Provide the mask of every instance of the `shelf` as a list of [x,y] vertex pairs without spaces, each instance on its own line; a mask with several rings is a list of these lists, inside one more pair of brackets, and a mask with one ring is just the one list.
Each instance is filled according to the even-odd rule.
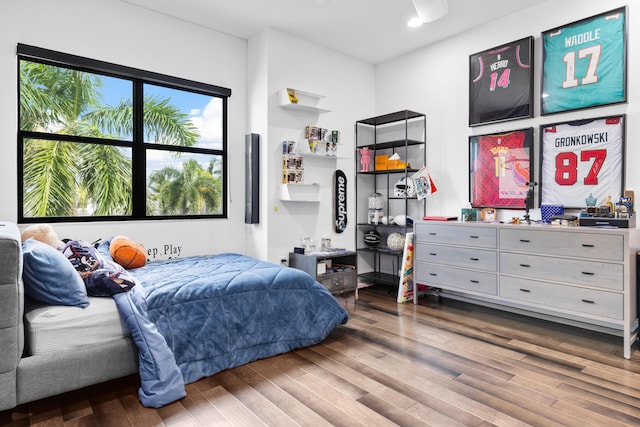
[[[403,181],[393,182],[402,175],[402,179],[409,178],[426,164],[426,115],[409,110],[404,110],[358,121],[355,127],[356,137],[355,150],[357,159],[362,148],[371,149],[369,171],[360,171],[356,164],[356,218],[365,219],[369,217],[366,195],[375,192],[380,193],[385,200],[383,213],[388,213],[390,218],[402,215],[422,218],[426,213],[426,202],[415,197],[397,197],[402,193],[395,193],[396,186]],[[368,272],[359,271],[359,276],[363,282],[399,287],[399,270],[407,268],[403,262],[404,248],[400,249],[392,244],[395,249],[389,248],[384,241],[377,247],[367,247],[360,236],[375,229],[382,235],[391,235],[396,232],[405,234],[414,230],[414,224],[401,225],[395,224],[373,224],[358,221],[355,246],[359,257],[368,261],[365,268]],[[384,157],[390,157],[392,153],[400,155],[401,160],[394,156],[395,162],[383,163]],[[392,169],[375,169],[375,163],[386,168],[388,164]],[[363,178],[368,175],[373,178]]]
[[324,98],[324,96],[310,92],[293,89],[298,100],[297,104],[290,102],[287,89],[284,89],[279,92],[279,102],[281,107],[288,110],[299,111],[310,113],[322,114],[332,111],[321,107],[317,105],[320,99]]
[[308,202],[319,203],[319,191],[320,187],[318,183],[308,184],[297,184],[291,183],[289,184],[281,184],[279,200],[283,201],[292,202]]
[[377,151],[386,149],[402,147],[406,146],[425,145],[424,141],[409,139],[403,139],[397,140],[384,142],[361,145],[356,146],[357,149],[364,148],[369,148],[374,149]]
[[394,286],[399,286],[399,276],[391,274],[379,272],[368,272],[364,273],[358,274],[358,276],[363,282],[383,285]]
[[371,248],[367,247],[357,248],[357,251],[360,252],[378,253],[382,254],[396,256],[401,258],[403,254],[403,250],[393,250],[385,246],[378,246],[380,247]]
[[357,121],[359,123],[371,125],[375,126],[397,122],[401,120],[406,120],[410,119],[421,118],[425,116],[424,114],[408,110],[403,110],[397,112]]
[[305,153],[295,154],[308,158],[313,158],[330,159],[334,160],[339,159],[346,159],[346,157],[335,156],[331,155],[327,155],[312,153],[309,152]]
[[414,173],[418,171],[420,169],[410,168],[404,168],[402,169],[381,170],[363,171],[358,171],[357,174],[368,175],[389,174],[403,173],[407,172],[408,173],[412,172]]
[[382,227],[391,228],[402,229],[402,230],[406,229],[408,230],[413,229],[413,225],[412,224],[408,224],[405,226],[403,226],[395,224],[386,224],[378,223],[380,224],[364,223],[358,223],[355,225],[363,227],[369,226],[372,227]]

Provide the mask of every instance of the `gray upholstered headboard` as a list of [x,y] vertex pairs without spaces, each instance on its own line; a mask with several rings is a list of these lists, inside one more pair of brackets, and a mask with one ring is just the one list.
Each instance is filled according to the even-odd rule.
[[24,340],[23,318],[24,304],[24,298],[22,280],[22,257],[20,232],[16,224],[8,222],[0,222],[0,408],[13,407],[16,403],[16,370],[23,352]]

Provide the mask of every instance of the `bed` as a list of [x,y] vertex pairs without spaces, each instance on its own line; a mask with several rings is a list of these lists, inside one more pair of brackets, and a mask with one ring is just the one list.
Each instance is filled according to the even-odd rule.
[[[136,284],[127,292],[115,294],[114,300],[140,351],[141,399],[146,406],[159,406],[184,395],[183,386],[204,377],[257,360],[321,342],[334,329],[348,320],[348,313],[326,289],[305,272],[235,253],[223,253],[209,256],[195,256],[150,262],[142,267],[125,271],[132,276]],[[113,261],[109,254],[110,239],[106,239],[95,251],[103,262]]]
[[131,271],[146,292],[147,315],[166,340],[187,383],[245,363],[321,342],[337,325],[348,322],[347,312],[327,290],[307,274],[299,270],[262,261],[240,254],[226,253],[213,256],[197,256],[149,263],[143,267]]
[[[82,241],[68,240],[62,249],[57,250],[43,243],[28,239],[22,245],[25,262],[25,291],[29,296],[25,314],[26,355],[30,361],[35,357],[48,359],[132,338],[138,350],[138,368],[141,380],[139,396],[143,406],[159,407],[185,396],[185,384],[243,364],[321,342],[335,327],[348,321],[348,313],[335,297],[305,272],[234,253],[180,258],[150,262],[140,268],[126,270],[112,259],[109,250],[111,239],[104,240],[97,248]],[[37,282],[43,287],[34,293]],[[65,279],[59,276],[65,269]],[[55,277],[51,284],[43,283]]]

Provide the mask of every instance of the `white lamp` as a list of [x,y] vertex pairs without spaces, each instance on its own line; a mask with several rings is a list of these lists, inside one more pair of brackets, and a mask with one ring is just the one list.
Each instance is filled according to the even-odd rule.
[[448,7],[447,0],[412,0],[415,9],[419,17],[422,22],[431,22],[436,20],[444,16],[448,11]]

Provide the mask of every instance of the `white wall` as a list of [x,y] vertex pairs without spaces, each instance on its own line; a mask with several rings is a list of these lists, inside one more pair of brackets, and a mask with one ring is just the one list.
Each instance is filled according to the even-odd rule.
[[[339,234],[335,232],[333,222],[333,173],[336,168],[344,171],[347,177],[354,177],[354,121],[374,115],[374,66],[365,62],[272,29],[267,29],[249,40],[249,59],[250,75],[256,73],[254,65],[263,64],[266,57],[267,67],[260,72],[267,74],[266,93],[268,102],[266,111],[256,111],[251,107],[254,102],[263,103],[263,99],[249,100],[249,113],[248,122],[257,128],[264,126],[263,115],[267,116],[267,133],[262,135],[262,198],[261,223],[267,229],[266,234],[255,233],[253,245],[270,261],[277,262],[299,244],[302,237],[308,236],[319,242],[322,237],[331,237],[333,246],[354,249],[355,243],[355,228],[354,179],[348,181],[348,211],[349,221],[346,231]],[[308,124],[341,131],[341,142],[337,156],[345,158],[336,160],[316,159],[305,159],[304,183],[316,182],[320,184],[320,203],[282,202],[279,198],[281,177],[282,142],[286,140],[303,141],[305,128]],[[287,110],[280,107],[278,93],[288,87],[324,95],[320,105],[332,111],[319,115]],[[260,79],[260,91],[265,89]],[[259,81],[253,77],[252,82]]]
[[[640,12],[638,3],[613,0],[565,0],[561,2],[548,0],[526,10],[378,65],[376,69],[376,113],[381,114],[406,108],[425,113],[427,117],[427,163],[439,191],[427,199],[427,212],[432,215],[460,215],[460,209],[468,200],[468,136],[533,127],[536,156],[538,149],[538,128],[541,124],[627,113],[626,188],[635,190],[638,198],[640,187],[640,171],[637,165],[640,154],[638,116],[640,105],[640,86],[636,84],[640,59],[635,41],[640,40],[640,27],[634,19]],[[540,117],[539,110],[541,55],[540,33],[558,26],[591,16],[629,3],[628,32],[628,103],[624,104]],[[531,35],[535,37],[534,102],[535,118],[468,128],[468,59],[471,54]],[[499,219],[509,219],[513,216],[519,216],[522,212],[502,210]],[[533,219],[540,219],[539,209],[531,213]],[[539,163],[536,157],[535,170]]]
[[174,252],[180,246],[181,256],[229,251],[245,252],[244,215],[244,137],[246,125],[246,41],[193,25],[117,1],[83,0],[5,0],[0,5],[0,91],[0,115],[2,122],[0,129],[0,200],[0,220],[17,221],[17,177],[17,110],[17,75],[16,44],[22,43],[216,85],[232,88],[232,95],[229,101],[229,219],[92,223],[82,224],[55,224],[54,228],[62,238],[77,238],[91,241],[116,234],[125,234],[143,243],[149,249],[157,249],[163,254],[169,249]]

